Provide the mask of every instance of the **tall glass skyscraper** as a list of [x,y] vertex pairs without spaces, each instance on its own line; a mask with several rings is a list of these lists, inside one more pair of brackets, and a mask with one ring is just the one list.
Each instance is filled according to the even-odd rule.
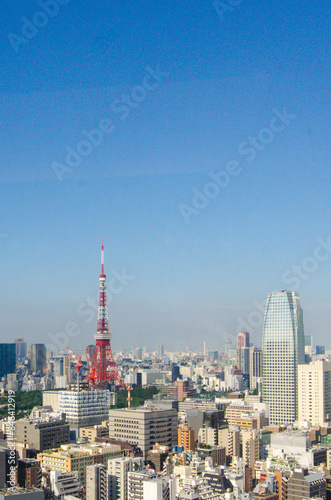
[[262,349],[263,353],[263,400],[270,406],[270,424],[291,424],[296,420],[298,411],[297,382],[298,364],[304,364],[304,338],[303,315],[298,294],[293,292],[283,291],[269,294],[267,301],[264,320]]

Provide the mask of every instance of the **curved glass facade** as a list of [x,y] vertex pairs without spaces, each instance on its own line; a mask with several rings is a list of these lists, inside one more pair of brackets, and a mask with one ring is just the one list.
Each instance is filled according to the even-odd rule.
[[303,315],[298,294],[293,292],[282,291],[269,294],[267,301],[264,320],[262,350],[263,348],[263,400],[270,406],[270,424],[291,424],[297,419],[297,364],[304,364],[304,340]]

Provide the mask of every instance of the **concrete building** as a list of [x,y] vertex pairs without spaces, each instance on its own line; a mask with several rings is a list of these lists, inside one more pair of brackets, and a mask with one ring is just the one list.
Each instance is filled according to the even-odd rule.
[[253,470],[256,462],[260,457],[260,443],[258,435],[256,430],[245,430],[241,432],[242,440],[242,457],[246,464]]
[[128,500],[128,473],[131,471],[138,471],[144,469],[144,462],[142,458],[117,457],[109,460],[108,463],[108,494],[109,500]]
[[176,496],[175,481],[174,479],[158,477],[156,478],[151,478],[143,480],[143,500],[175,500]]
[[86,468],[86,498],[89,500],[108,500],[108,489],[107,485],[108,481],[107,469],[106,465],[100,464],[91,465]]
[[287,483],[287,500],[298,500],[314,498],[319,497],[325,499],[326,493],[326,481],[321,472],[310,474],[308,473],[308,469],[295,469],[292,475],[289,479]]
[[88,441],[90,442],[94,442],[97,438],[108,438],[109,436],[109,424],[108,420],[103,422],[102,423],[101,425],[97,425],[86,427],[81,427],[79,430],[79,436],[80,438],[84,438]]
[[143,407],[143,408],[112,410],[109,411],[109,437],[127,441],[131,444],[137,445],[141,450],[145,459],[147,459],[147,452],[157,443],[171,447],[177,443],[177,411],[174,409],[158,410]]
[[43,406],[51,406],[54,412],[59,412],[59,400],[60,392],[58,391],[43,391],[42,395],[43,399]]
[[55,499],[61,499],[66,497],[69,495],[75,496],[79,498],[82,491],[82,484],[78,480],[78,472],[63,472],[56,470],[51,470],[50,473],[50,489]]
[[14,493],[8,489],[4,489],[0,490],[0,500],[44,500],[45,496],[44,494],[44,490],[36,488],[24,488],[16,487]]
[[233,403],[229,406],[227,407],[225,417],[227,421],[230,428],[236,426],[236,424],[237,420],[242,418],[242,415],[252,414],[254,410],[253,405],[249,405],[244,401],[238,401],[237,399],[237,401]]
[[64,414],[45,413],[43,417],[39,418],[25,418],[15,421],[15,436],[18,444],[22,445],[22,448],[33,448],[38,451],[42,451],[46,449],[56,448],[69,442],[69,433],[70,429]]
[[198,442],[209,446],[216,446],[218,443],[218,430],[211,427],[207,427],[205,428],[200,428],[198,436]]
[[304,339],[303,314],[298,293],[283,291],[269,294],[267,301],[263,329],[263,400],[270,405],[270,424],[291,424],[298,418],[298,365],[304,364]]
[[226,455],[230,457],[240,457],[240,429],[230,428],[228,429],[222,429],[218,431],[218,445],[226,448]]
[[144,500],[144,485],[145,481],[156,478],[156,474],[154,470],[150,469],[143,469],[139,471],[128,472],[128,499],[137,500]]
[[323,360],[316,360],[312,363],[298,366],[298,422],[309,421],[311,425],[316,425],[325,426],[331,422],[331,363]]

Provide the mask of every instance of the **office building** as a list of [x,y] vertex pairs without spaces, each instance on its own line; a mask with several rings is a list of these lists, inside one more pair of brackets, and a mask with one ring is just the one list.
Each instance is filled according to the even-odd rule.
[[46,348],[44,344],[32,344],[30,347],[30,364],[31,372],[36,374],[45,375],[46,373]]
[[222,429],[218,431],[218,446],[225,447],[226,451],[226,455],[230,457],[239,457],[240,453],[240,432],[239,428],[235,429],[236,428],[230,428],[226,429]]
[[331,420],[331,363],[321,360],[316,360],[312,363],[298,366],[298,422],[309,421],[311,425],[322,426],[329,424]]
[[244,430],[241,432],[242,440],[242,457],[248,467],[252,470],[254,469],[255,463],[261,457],[259,456],[260,450],[260,442],[258,436],[257,430]]
[[108,500],[107,486],[108,478],[106,465],[100,464],[91,465],[86,468],[86,498],[90,500]]
[[23,418],[15,422],[15,436],[17,443],[21,445],[24,448],[34,449],[40,452],[47,449],[54,448],[69,442],[69,425],[66,421],[65,414],[44,413],[43,417],[37,418]]
[[258,383],[262,376],[262,367],[263,369],[262,360],[262,349],[254,346],[249,349],[249,353],[250,361],[249,365],[250,375],[249,379],[250,385],[250,390],[254,390],[258,388]]
[[5,377],[9,374],[15,372],[16,364],[16,343],[0,343],[0,378]]
[[37,458],[41,463],[42,468],[48,468],[52,470],[56,470],[62,472],[77,472],[77,477],[82,486],[85,487],[86,483],[86,466],[93,465],[100,463],[106,465],[108,460],[117,457],[121,456],[121,446],[108,444],[106,445],[86,444],[84,445],[66,444],[57,449],[47,450],[37,455]]
[[153,447],[156,443],[171,447],[177,444],[177,411],[173,409],[160,410],[156,409],[142,407],[144,408],[112,410],[109,411],[109,437],[127,441],[131,444],[137,445],[143,453],[144,459],[147,459],[147,454]]
[[65,413],[67,421],[70,425],[70,429],[76,431],[78,436],[78,428],[88,426],[101,424],[102,421],[108,419],[109,403],[110,400],[109,391],[100,389],[95,390],[71,391],[59,391],[59,411]]
[[62,376],[63,374],[66,378],[68,384],[71,383],[71,358],[70,354],[64,354],[62,360]]
[[16,359],[21,361],[25,358],[27,357],[27,344],[24,340],[23,338],[15,338],[14,341],[16,345]]
[[291,424],[297,419],[298,411],[298,396],[297,387],[298,365],[304,363],[304,340],[303,315],[298,294],[293,292],[282,291],[269,294],[266,306],[263,329],[263,400],[270,405],[270,424]]

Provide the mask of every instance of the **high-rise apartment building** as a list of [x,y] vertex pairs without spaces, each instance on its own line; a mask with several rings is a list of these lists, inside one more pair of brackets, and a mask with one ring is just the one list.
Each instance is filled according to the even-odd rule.
[[38,373],[42,375],[45,375],[46,371],[46,348],[44,344],[32,344],[30,350],[30,360],[31,372],[34,373]]
[[10,373],[14,373],[16,366],[16,343],[0,343],[0,378],[6,376]]
[[144,462],[142,458],[120,457],[119,457],[108,460],[108,498],[111,500],[128,500],[128,473],[131,471],[139,471],[144,469]]
[[178,427],[178,445],[182,447],[183,447],[184,451],[188,450],[193,451],[195,448],[195,434],[194,430],[191,426],[187,425],[182,425]]
[[331,421],[331,363],[321,360],[317,360],[312,363],[298,366],[298,418],[299,422],[308,421],[313,425],[318,425],[322,426]]
[[263,329],[263,400],[270,405],[270,424],[291,424],[297,419],[298,411],[298,394],[297,387],[298,365],[304,363],[304,339],[303,314],[298,294],[293,292],[282,291],[269,294],[266,306]]
[[107,469],[106,465],[102,464],[96,464],[94,465],[90,465],[86,467],[86,497],[90,500],[108,500],[107,485],[108,478],[107,475]]

